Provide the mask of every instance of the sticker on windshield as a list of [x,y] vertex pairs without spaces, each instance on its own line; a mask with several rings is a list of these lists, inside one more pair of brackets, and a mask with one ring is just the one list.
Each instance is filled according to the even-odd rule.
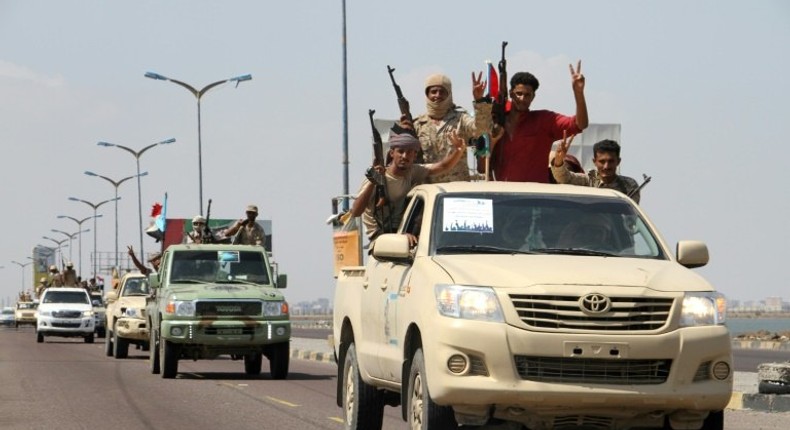
[[443,229],[444,232],[466,232],[489,233],[493,233],[493,205],[491,199],[457,198],[444,198]]
[[218,251],[218,261],[225,263],[229,262],[236,263],[240,261],[239,252],[237,251]]

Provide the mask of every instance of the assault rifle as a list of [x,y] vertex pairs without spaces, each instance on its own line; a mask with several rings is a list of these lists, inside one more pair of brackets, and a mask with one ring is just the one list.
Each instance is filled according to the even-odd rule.
[[[396,70],[388,65],[387,64],[387,69],[392,82],[393,87],[395,91],[400,112],[413,127],[413,118],[411,114],[409,101],[405,98],[400,87],[395,80],[393,72]],[[396,123],[396,126],[392,128],[399,134],[406,132],[416,136],[416,131],[412,128],[411,130],[403,129],[400,125]]]
[[212,230],[209,226],[210,218],[210,214],[212,201],[210,198],[208,201],[205,224],[203,228],[202,232],[200,232],[201,236],[201,243],[206,244],[216,243]]
[[[386,233],[395,232],[392,223],[392,208],[389,199],[385,175],[378,172],[374,167],[379,166],[386,167],[383,148],[383,144],[381,136],[373,121],[373,117],[375,110],[369,108],[369,115],[373,138],[373,156],[374,154],[373,166],[369,170],[367,175],[369,180],[375,184],[375,208],[376,214],[375,218],[381,232]],[[386,215],[384,209],[385,205],[387,209]],[[385,217],[388,219],[385,226]]]
[[499,78],[498,92],[494,101],[493,102],[492,110],[494,122],[500,126],[504,127],[505,121],[506,107],[508,98],[507,65],[507,61],[505,55],[505,49],[508,43],[507,41],[503,41],[501,48],[502,50],[501,59],[498,64]]
[[643,174],[643,182],[635,189],[628,193],[627,197],[633,197],[636,193],[640,192],[642,188],[650,182],[652,178],[651,177],[646,175],[647,174]]

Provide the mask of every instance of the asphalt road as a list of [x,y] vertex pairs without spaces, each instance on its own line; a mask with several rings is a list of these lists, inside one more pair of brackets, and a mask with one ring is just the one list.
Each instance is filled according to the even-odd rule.
[[[266,361],[261,376],[251,377],[244,375],[242,362],[226,359],[179,363],[180,374],[173,380],[164,380],[148,371],[147,352],[131,349],[129,358],[120,360],[105,356],[101,338],[94,344],[85,344],[81,339],[49,338],[42,344],[36,343],[33,328],[0,328],[0,429],[58,429],[63,430],[116,428],[125,430],[148,429],[176,430],[229,429],[292,429],[296,430],[341,429],[341,410],[335,404],[336,369],[334,364],[300,360],[291,360],[291,371],[287,380],[271,381]],[[726,411],[726,429],[790,429],[790,414],[743,411]],[[395,408],[387,407],[384,430],[407,429]]]

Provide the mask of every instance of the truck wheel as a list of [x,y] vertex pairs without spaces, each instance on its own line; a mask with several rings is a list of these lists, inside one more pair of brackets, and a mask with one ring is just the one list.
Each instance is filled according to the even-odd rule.
[[109,335],[105,337],[105,355],[109,357],[112,357],[114,352],[114,348],[112,338],[112,333],[109,333]]
[[152,374],[160,374],[160,369],[159,346],[157,340],[155,336],[155,332],[152,328],[149,333],[149,343],[150,347],[149,352],[149,367]]
[[165,379],[174,379],[178,372],[179,346],[166,340],[160,340],[160,350],[159,354],[160,358],[160,363],[161,377]]
[[244,363],[245,373],[248,375],[258,375],[261,373],[262,363],[262,354],[259,352],[244,355]]
[[94,333],[90,333],[90,335],[84,337],[84,342],[87,343],[94,343]]
[[724,411],[716,411],[714,412],[710,412],[708,416],[704,421],[701,430],[724,430]]
[[106,336],[106,330],[103,328],[101,328],[96,330],[96,336],[100,338],[105,338]]
[[408,384],[408,420],[411,429],[415,430],[446,429],[457,428],[452,408],[435,404],[431,398],[428,388],[426,374],[423,352],[421,348],[415,352],[412,362]]
[[270,367],[270,371],[272,379],[279,380],[286,379],[289,371],[289,342],[285,342],[272,345],[271,348],[269,357]]
[[116,359],[122,359],[128,357],[128,349],[129,343],[127,339],[122,338],[118,336],[117,326],[115,326],[113,331],[114,355]]
[[342,375],[343,387],[342,400],[343,398],[344,429],[364,430],[371,429],[378,430],[382,429],[384,407],[383,394],[373,386],[366,383],[361,379],[354,343],[351,343],[346,352]]
[[37,343],[42,343],[44,342],[44,338],[43,334],[39,333],[37,333]]

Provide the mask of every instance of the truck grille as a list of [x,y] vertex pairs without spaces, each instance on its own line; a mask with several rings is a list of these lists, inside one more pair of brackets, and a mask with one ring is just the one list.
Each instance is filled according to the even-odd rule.
[[262,303],[259,301],[200,301],[196,303],[196,315],[203,317],[223,317],[258,316],[262,315]]
[[518,373],[522,379],[545,382],[578,383],[597,383],[611,385],[637,385],[660,384],[665,382],[669,374],[671,366],[671,360],[659,359],[591,359],[543,357],[535,357],[516,355],[514,358]]
[[52,316],[58,318],[79,318],[81,317],[83,313],[82,311],[68,310],[63,310],[59,311],[54,311],[52,312]]
[[527,326],[539,328],[560,329],[583,331],[646,331],[658,329],[666,324],[673,302],[673,298],[629,297],[607,297],[611,303],[610,309],[599,314],[592,314],[583,310],[580,304],[582,297],[576,296],[511,294],[510,298],[520,318]]
[[80,328],[82,324],[80,323],[82,322],[52,322],[51,325],[56,328]]

